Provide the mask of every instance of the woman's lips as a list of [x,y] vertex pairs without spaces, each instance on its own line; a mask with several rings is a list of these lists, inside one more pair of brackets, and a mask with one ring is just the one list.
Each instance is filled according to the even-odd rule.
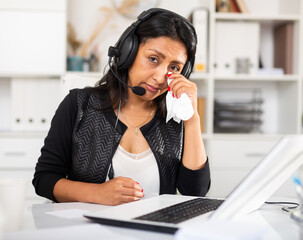
[[159,90],[159,88],[156,88],[150,85],[146,84],[146,89],[151,92],[158,92]]

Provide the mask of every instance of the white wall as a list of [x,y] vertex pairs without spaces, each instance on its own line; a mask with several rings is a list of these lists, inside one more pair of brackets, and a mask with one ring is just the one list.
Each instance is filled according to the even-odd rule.
[[[109,8],[111,11],[111,19],[106,24],[95,43],[99,45],[99,49],[98,51],[102,56],[101,60],[103,63],[102,65],[106,64],[107,60],[107,51],[108,47],[115,44],[124,30],[137,19],[132,19],[121,16],[115,9],[111,0],[67,0],[67,21],[73,24],[78,37],[81,41],[87,41],[92,33],[95,25],[98,21],[102,24],[106,18],[106,12],[98,10],[103,7]],[[186,2],[183,0],[159,0],[158,7],[174,11],[185,17],[189,16],[192,10],[198,7],[205,6],[208,4],[208,0],[205,1],[201,0],[187,0]]]

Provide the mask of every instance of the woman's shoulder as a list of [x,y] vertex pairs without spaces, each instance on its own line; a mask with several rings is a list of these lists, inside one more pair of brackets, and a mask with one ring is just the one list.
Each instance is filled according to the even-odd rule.
[[69,92],[69,93],[71,96],[71,97],[75,99],[76,98],[83,96],[87,96],[91,95],[92,91],[93,93],[93,88],[92,88],[86,87],[88,88],[79,88],[71,89]]
[[93,87],[86,87],[88,88],[74,89],[70,90],[70,92],[69,94],[72,102],[76,105],[81,108],[85,108],[89,105],[104,105],[101,103],[108,102],[109,96],[109,94],[108,93]]
[[93,96],[94,97],[101,98],[101,97],[103,98],[108,94],[104,93],[96,88],[92,87],[87,87],[85,88],[78,88],[72,89],[69,91],[70,97],[74,100],[78,99],[78,100],[82,98],[88,98]]

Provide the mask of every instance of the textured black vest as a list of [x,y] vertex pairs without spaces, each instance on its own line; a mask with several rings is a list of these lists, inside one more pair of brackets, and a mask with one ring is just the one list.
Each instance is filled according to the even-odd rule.
[[[127,127],[119,120],[116,129],[115,127],[116,116],[112,108],[108,110],[101,110],[104,103],[104,96],[92,89],[79,89],[77,92],[77,98],[78,112],[73,134],[73,141],[72,166],[67,178],[72,180],[95,183],[101,183],[105,182],[113,156]],[[139,129],[147,141],[156,159],[158,165],[160,177],[160,193],[175,193],[183,149],[183,124],[179,124],[172,120],[166,123],[164,118],[157,112],[154,118],[147,124]]]

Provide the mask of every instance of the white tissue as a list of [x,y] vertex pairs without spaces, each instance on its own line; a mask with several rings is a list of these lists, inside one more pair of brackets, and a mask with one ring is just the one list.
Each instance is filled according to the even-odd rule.
[[[189,119],[193,116],[194,112],[191,102],[191,101],[186,93],[182,93],[180,97],[177,99],[178,98],[173,98],[172,93],[172,91],[168,91],[170,92],[167,92],[166,101],[167,114],[166,121],[167,122],[172,118],[174,119],[173,120],[179,123],[180,123],[181,119],[185,121]],[[167,79],[169,86],[170,82],[174,79]]]

